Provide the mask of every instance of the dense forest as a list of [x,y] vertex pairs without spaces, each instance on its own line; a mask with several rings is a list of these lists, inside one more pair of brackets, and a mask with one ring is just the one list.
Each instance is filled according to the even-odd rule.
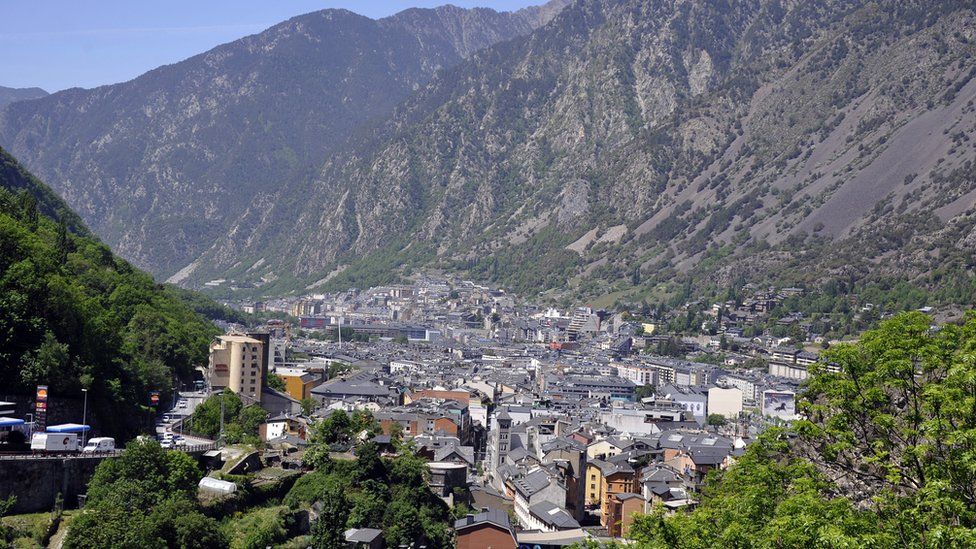
[[205,363],[208,342],[219,330],[180,299],[176,291],[155,283],[152,278],[115,256],[108,247],[92,237],[76,215],[72,214],[49,188],[25,172],[5,151],[0,150],[0,377],[5,392],[30,394],[38,383],[49,385],[52,397],[80,397],[82,388],[89,389],[89,407],[102,434],[124,437],[137,431],[149,418],[148,391],[161,390],[165,399],[178,381],[189,379],[195,366]]

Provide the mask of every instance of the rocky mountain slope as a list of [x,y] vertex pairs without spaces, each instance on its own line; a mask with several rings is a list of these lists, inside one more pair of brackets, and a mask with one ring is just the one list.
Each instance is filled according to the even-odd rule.
[[529,36],[497,45],[440,74],[385,121],[332,157],[312,184],[291,187],[303,204],[282,201],[242,213],[234,228],[197,262],[191,282],[224,276],[273,291],[292,288],[376,283],[397,267],[435,266],[458,269],[524,290],[571,287],[585,295],[627,290],[633,282],[666,281],[681,273],[702,273],[707,284],[768,275],[802,281],[823,277],[865,275],[930,276],[946,265],[972,280],[976,180],[973,176],[976,15],[969,4],[948,1],[852,0],[707,2],[702,0],[579,0]]
[[49,94],[45,90],[36,87],[30,88],[13,88],[0,86],[0,109],[13,102],[44,97]]
[[264,215],[277,202],[302,204],[304,197],[281,195],[282,185],[310,180],[330,152],[371,119],[388,115],[395,106],[428,82],[438,70],[451,67],[484,47],[528,33],[549,20],[568,0],[556,0],[546,6],[512,13],[454,8],[412,9],[378,21],[340,10],[326,10],[296,17],[260,33],[222,46],[179,63],[159,68],[129,82],[89,90],[70,89],[33,102],[11,104],[0,113],[0,142],[58,191],[108,244],[125,257],[165,279],[192,261],[246,214]]

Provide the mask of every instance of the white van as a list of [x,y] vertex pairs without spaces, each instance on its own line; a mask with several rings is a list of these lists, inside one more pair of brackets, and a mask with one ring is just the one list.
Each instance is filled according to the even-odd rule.
[[89,440],[81,452],[86,453],[90,453],[111,452],[115,450],[115,442],[114,438],[108,437],[97,437]]

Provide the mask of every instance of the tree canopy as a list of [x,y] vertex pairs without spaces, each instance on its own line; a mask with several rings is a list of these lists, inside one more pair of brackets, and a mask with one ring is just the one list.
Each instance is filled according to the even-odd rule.
[[[95,415],[102,432],[120,437],[130,436],[149,421],[148,391],[161,390],[165,400],[176,380],[189,379],[195,366],[205,362],[208,342],[219,331],[161,285],[112,254],[108,247],[92,238],[74,214],[62,208],[52,213],[52,208],[62,203],[45,187],[19,169],[10,168],[11,158],[0,151],[0,362],[0,375],[6,392],[30,394],[38,383],[48,385],[53,396],[81,395],[81,388],[89,389],[89,411]],[[20,189],[17,195],[7,189]]]
[[825,353],[826,363],[814,368],[799,406],[805,417],[789,430],[769,429],[727,471],[710,474],[700,495],[700,505],[692,512],[666,516],[663,510],[637,517],[630,533],[640,547],[959,547],[976,545],[976,351],[976,316],[970,315],[962,325],[933,326],[930,318],[920,313],[905,313],[886,321],[875,330],[866,332],[858,343],[835,346]]
[[203,515],[196,501],[197,484],[202,474],[192,458],[181,452],[166,452],[155,441],[131,443],[119,458],[102,460],[89,484],[87,501],[84,509],[72,522],[65,544],[67,548],[126,547],[156,547],[213,548],[225,547],[227,542],[216,521]]

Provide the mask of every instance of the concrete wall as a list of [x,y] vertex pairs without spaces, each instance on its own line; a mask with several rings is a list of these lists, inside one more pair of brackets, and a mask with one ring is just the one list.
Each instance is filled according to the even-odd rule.
[[77,507],[77,496],[87,491],[87,486],[98,464],[105,457],[65,458],[0,458],[0,500],[12,495],[18,499],[11,513],[27,513],[48,511],[52,509],[58,493],[62,493],[65,508]]

